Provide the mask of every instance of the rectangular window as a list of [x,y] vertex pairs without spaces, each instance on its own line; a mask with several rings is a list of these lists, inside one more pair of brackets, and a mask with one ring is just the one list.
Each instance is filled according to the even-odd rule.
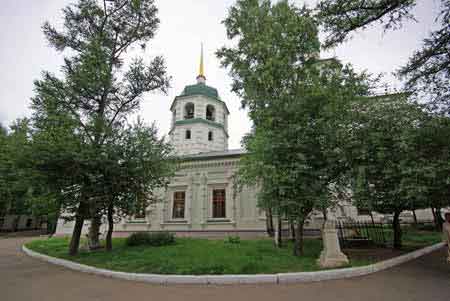
[[191,131],[190,130],[186,130],[185,137],[185,139],[191,139]]
[[185,215],[185,192],[183,191],[176,191],[178,192],[174,192],[173,199],[173,210],[172,217],[175,219],[183,219]]
[[225,189],[214,189],[213,192],[213,218],[225,218],[226,216],[226,211],[225,204],[226,198]]
[[147,203],[143,198],[142,196],[137,196],[136,206],[134,212],[135,210],[134,218],[137,219],[145,219],[146,215],[146,211]]
[[136,211],[134,217],[136,219],[144,219],[146,216],[145,207],[141,205],[139,205],[136,209]]

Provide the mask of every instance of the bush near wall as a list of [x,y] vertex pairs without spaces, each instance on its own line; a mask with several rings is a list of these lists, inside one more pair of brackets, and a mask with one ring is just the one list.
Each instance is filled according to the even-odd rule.
[[154,233],[144,232],[138,232],[132,234],[126,238],[125,244],[128,246],[139,246],[143,245],[154,246],[161,246],[170,245],[175,243],[175,234],[168,232],[158,232]]

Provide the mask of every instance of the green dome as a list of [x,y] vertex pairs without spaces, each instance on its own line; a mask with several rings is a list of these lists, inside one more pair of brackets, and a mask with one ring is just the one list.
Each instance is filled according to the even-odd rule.
[[217,89],[214,88],[202,83],[197,83],[199,84],[190,85],[186,86],[182,92],[180,96],[201,95],[218,99],[220,99],[218,93]]

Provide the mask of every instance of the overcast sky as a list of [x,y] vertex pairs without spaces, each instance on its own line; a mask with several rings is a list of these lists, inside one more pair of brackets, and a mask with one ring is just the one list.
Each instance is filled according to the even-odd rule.
[[[147,122],[155,121],[164,135],[169,131],[171,117],[169,107],[173,98],[181,92],[185,85],[194,83],[197,74],[200,48],[200,43],[204,42],[205,70],[207,84],[217,88],[221,97],[227,104],[230,110],[229,128],[230,140],[230,148],[239,148],[241,138],[250,128],[250,122],[245,111],[240,109],[240,100],[230,92],[230,79],[226,70],[221,69],[213,52],[227,42],[224,27],[221,23],[234,0],[156,0],[161,23],[155,39],[149,43],[144,55],[149,58],[155,55],[163,55],[167,61],[168,72],[172,77],[171,88],[168,95],[152,94],[146,96],[139,113]],[[29,101],[33,94],[33,81],[39,78],[43,69],[57,73],[62,62],[62,56],[49,48],[40,28],[46,19],[53,24],[60,24],[62,16],[61,9],[75,0],[2,0],[0,12],[0,123],[7,126],[18,117],[30,116]],[[414,50],[418,48],[433,26],[440,0],[419,0],[413,12],[418,22],[409,22],[400,30],[384,34],[379,26],[357,34],[353,40],[329,53],[321,53],[322,57],[335,56],[345,63],[351,63],[359,70],[367,70],[373,73],[386,73],[388,81],[395,87],[399,87],[399,83],[389,74],[404,63]],[[294,2],[312,4],[314,0]]]

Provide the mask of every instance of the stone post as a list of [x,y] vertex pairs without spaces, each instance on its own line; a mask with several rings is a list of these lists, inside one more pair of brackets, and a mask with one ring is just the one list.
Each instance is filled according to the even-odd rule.
[[322,268],[331,268],[338,267],[349,264],[349,261],[347,257],[341,250],[335,225],[335,222],[331,220],[327,220],[325,223],[322,231],[323,247],[318,263]]
[[274,242],[275,246],[279,247],[279,239],[278,222],[278,215],[275,219],[275,216],[273,217],[274,221]]

